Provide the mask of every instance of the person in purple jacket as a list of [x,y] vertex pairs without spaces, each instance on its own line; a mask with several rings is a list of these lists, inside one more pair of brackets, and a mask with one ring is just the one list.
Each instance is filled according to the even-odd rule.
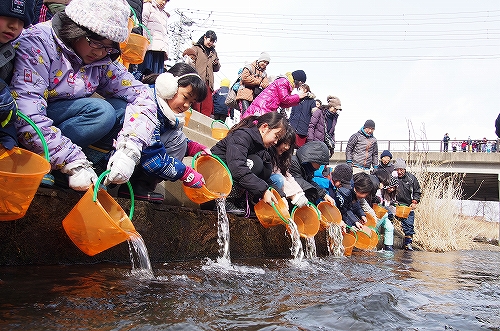
[[[250,116],[259,116],[269,112],[276,111],[278,107],[287,108],[299,104],[300,100],[308,96],[307,92],[299,88],[306,80],[306,73],[302,70],[297,70],[291,73],[287,73],[284,77],[279,77],[276,79],[268,86],[255,98],[247,109],[240,118],[244,118]],[[294,88],[298,88],[298,94],[291,94]]]
[[[11,90],[20,110],[34,121],[40,129],[49,147],[50,161],[53,170],[58,170],[67,177],[69,187],[81,191],[87,190],[98,177],[91,162],[104,164],[101,170],[110,169],[104,184],[121,184],[128,181],[141,157],[141,150],[150,143],[153,132],[158,122],[156,115],[156,104],[145,85],[135,79],[124,66],[116,61],[120,54],[120,43],[126,40],[129,32],[127,26],[130,8],[126,0],[72,0],[63,11],[56,14],[51,21],[38,24],[24,30],[16,43],[17,52],[11,84]],[[41,140],[24,120],[18,119],[16,123],[19,142],[29,150],[41,154],[43,150]],[[107,159],[114,146],[114,154]],[[92,97],[96,92],[98,97]]]

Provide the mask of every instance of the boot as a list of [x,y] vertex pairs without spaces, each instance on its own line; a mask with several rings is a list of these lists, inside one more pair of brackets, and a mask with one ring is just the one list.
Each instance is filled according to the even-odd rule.
[[[130,179],[134,194],[134,198],[137,200],[146,201],[156,204],[160,204],[163,203],[164,197],[163,195],[154,191],[158,183],[162,181],[161,179],[150,175],[144,172],[141,168],[137,167],[134,172]],[[118,197],[130,199],[130,192],[127,184],[123,184],[119,187],[117,195]]]
[[409,236],[405,236],[404,241],[404,250],[409,251],[413,251],[412,244],[411,246],[412,242],[412,237],[411,235]]
[[384,248],[385,251],[394,251],[393,245],[385,245]]
[[246,212],[243,208],[239,208],[239,207],[235,205],[234,201],[231,199],[226,199],[225,205],[226,213],[230,213],[235,215],[238,216],[245,216]]

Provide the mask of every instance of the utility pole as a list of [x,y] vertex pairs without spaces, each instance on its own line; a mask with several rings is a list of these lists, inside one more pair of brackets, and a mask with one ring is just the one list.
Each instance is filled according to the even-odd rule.
[[175,63],[180,61],[182,58],[182,53],[185,47],[184,46],[187,42],[191,40],[191,31],[190,27],[194,24],[194,21],[178,9],[176,9],[175,12],[179,17],[179,21],[171,25],[170,26],[169,30],[171,34],[172,48],[171,60]]

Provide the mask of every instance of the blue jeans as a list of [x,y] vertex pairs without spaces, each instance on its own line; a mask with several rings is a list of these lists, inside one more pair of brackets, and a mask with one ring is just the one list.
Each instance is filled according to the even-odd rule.
[[273,185],[279,188],[281,189],[279,190],[283,190],[284,184],[284,180],[285,180],[283,175],[278,173],[274,173],[270,176],[269,180]]
[[83,148],[98,143],[100,148],[110,150],[113,142],[122,128],[127,101],[120,99],[104,99],[90,97],[71,100],[60,100],[50,102],[47,107],[47,116],[53,120],[53,125],[59,128],[64,136],[68,137],[75,144]]
[[407,218],[401,220],[401,225],[405,236],[410,236],[414,234],[414,211],[412,210]]

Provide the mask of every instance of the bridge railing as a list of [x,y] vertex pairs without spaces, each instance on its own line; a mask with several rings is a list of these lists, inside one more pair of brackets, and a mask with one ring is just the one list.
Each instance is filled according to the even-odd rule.
[[[377,140],[379,153],[386,149],[392,152],[444,152],[444,142],[440,140]],[[463,152],[465,147],[465,152],[499,152],[500,150],[498,140],[479,141],[463,146],[463,140],[450,140],[448,143],[448,152]],[[335,150],[337,152],[345,152],[347,141],[336,141]]]

